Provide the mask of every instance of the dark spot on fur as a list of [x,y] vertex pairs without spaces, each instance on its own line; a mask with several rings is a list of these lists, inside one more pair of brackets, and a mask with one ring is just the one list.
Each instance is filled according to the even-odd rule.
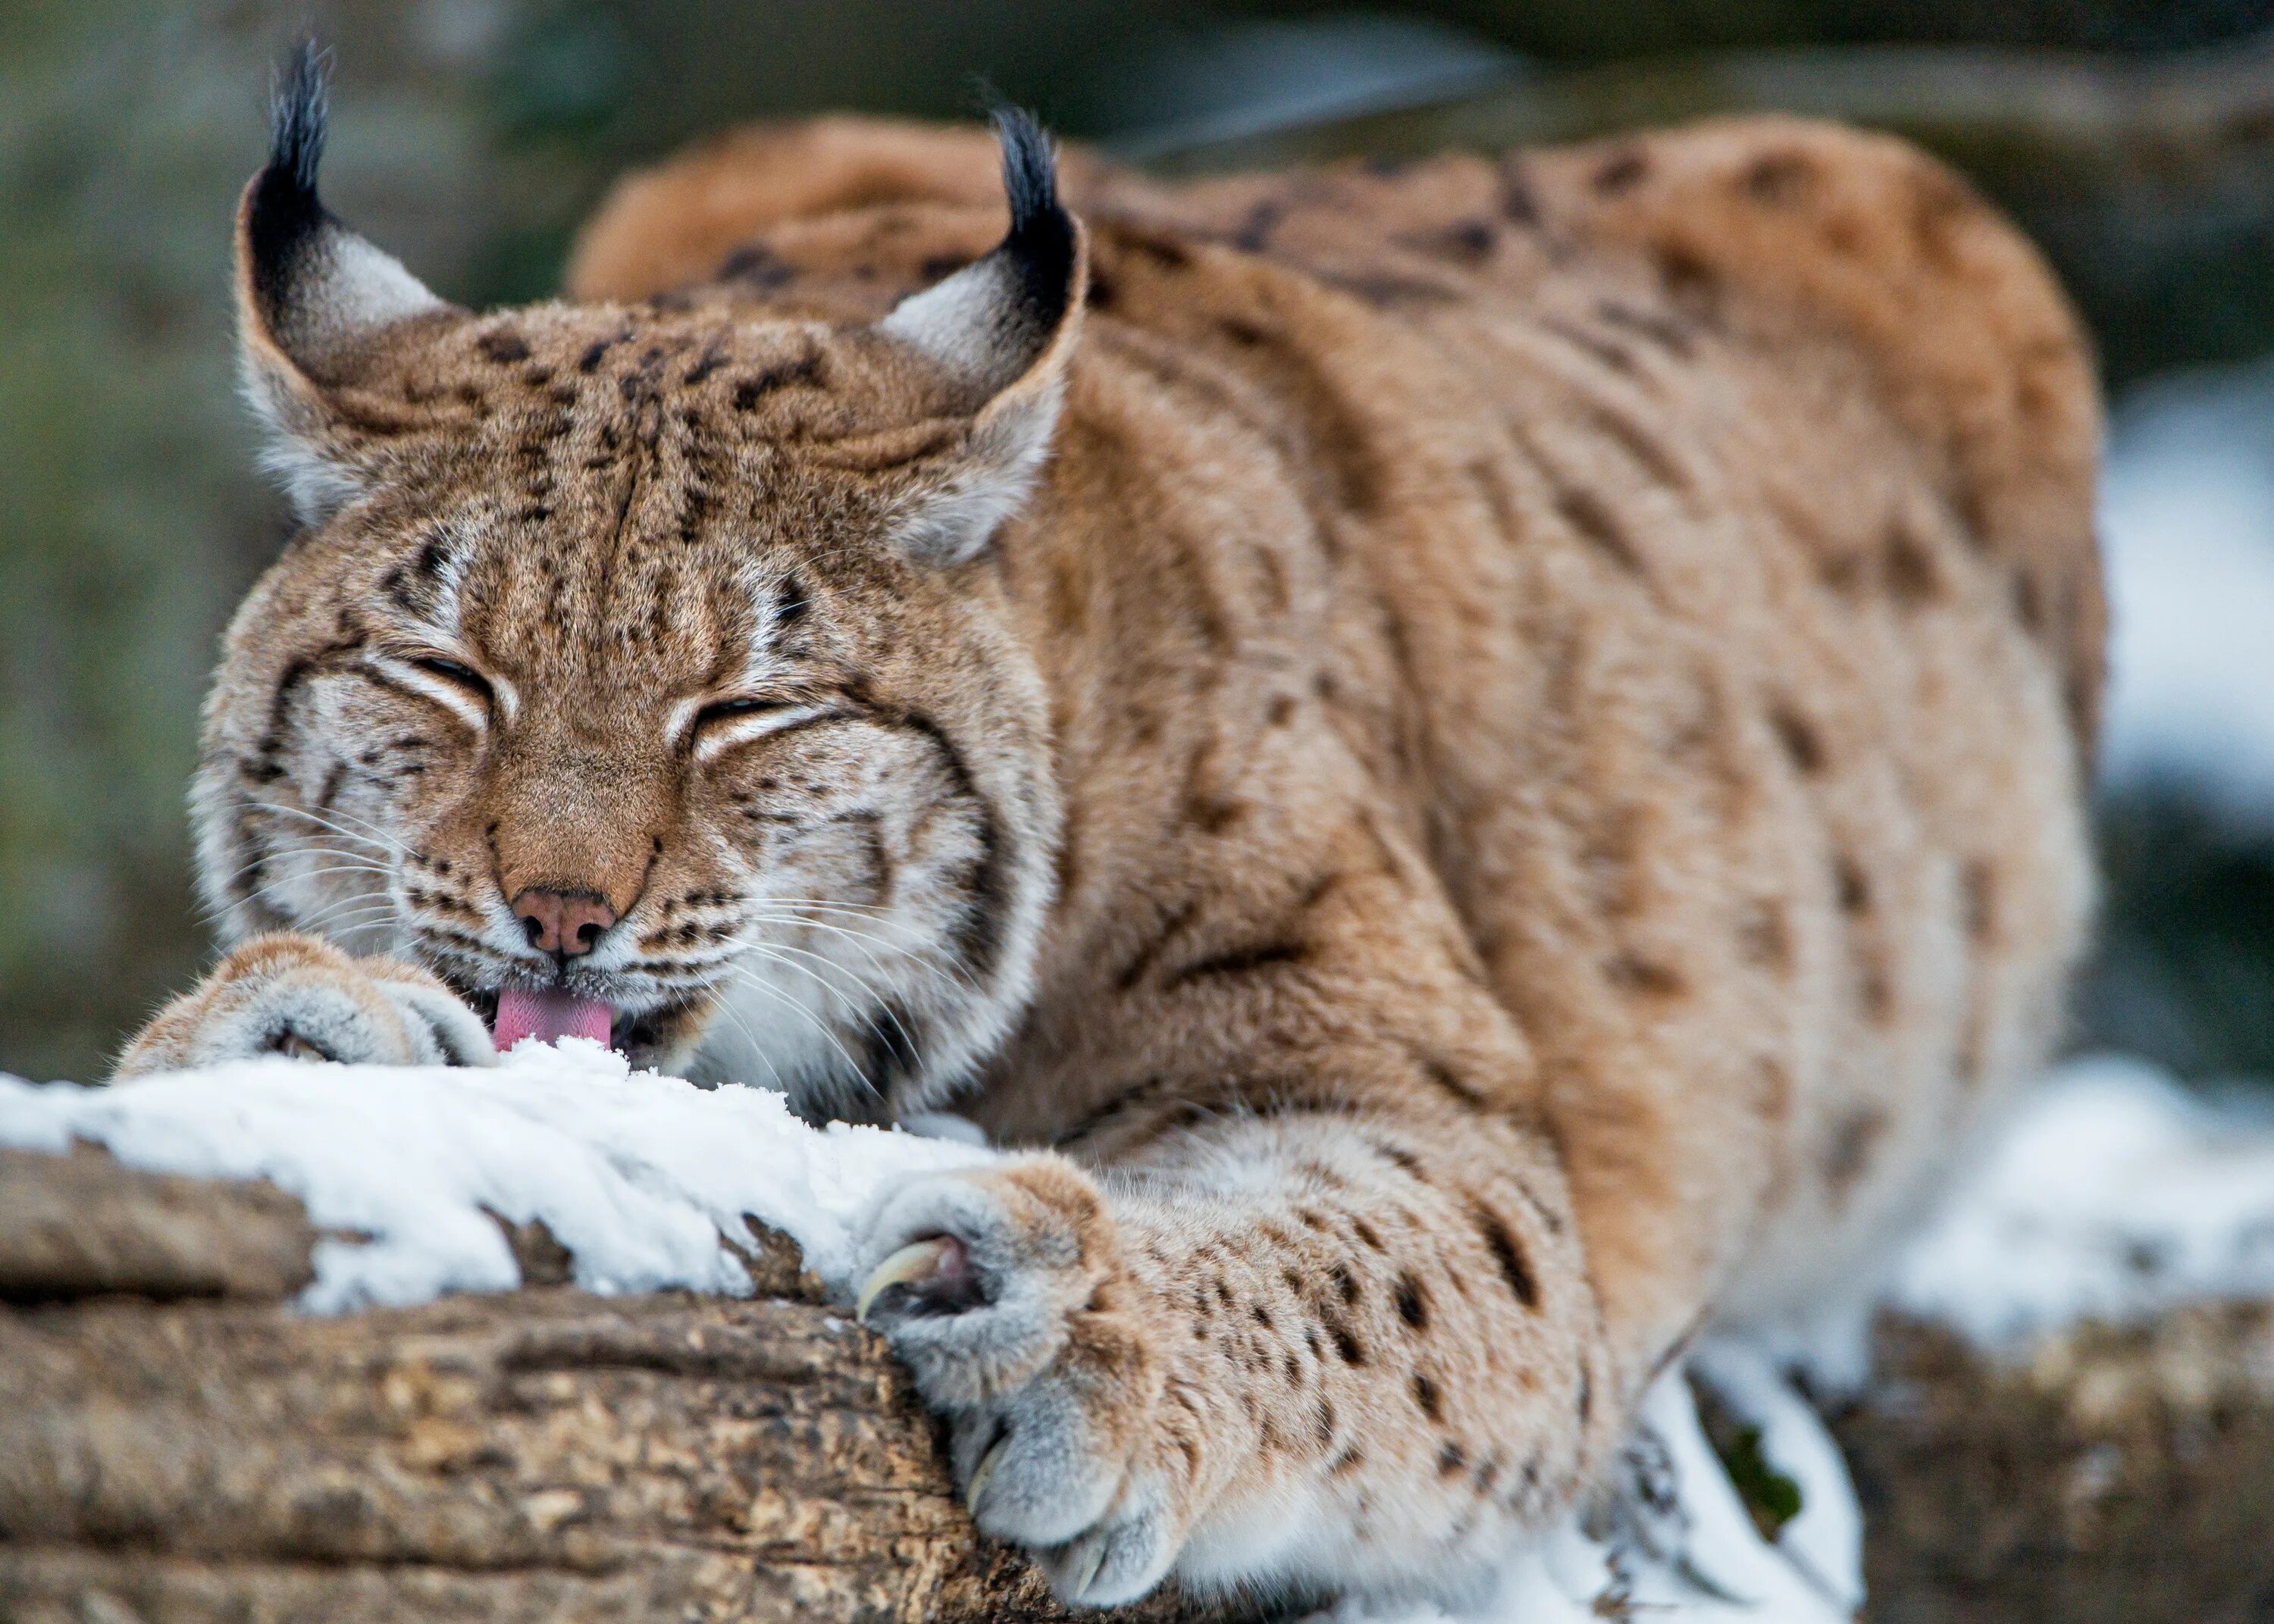
[[2044,605],[2037,579],[2030,570],[2024,568],[2017,571],[2013,581],[2012,591],[2014,613],[2022,628],[2034,638],[2042,635],[2044,627]]
[[1268,725],[1274,727],[1284,727],[1291,720],[1297,711],[1299,702],[1293,695],[1281,695],[1275,697],[1267,708],[1266,718]]
[[1790,970],[1793,960],[1793,940],[1788,916],[1781,903],[1773,900],[1759,902],[1748,911],[1739,925],[1737,933],[1741,954],[1749,963],[1781,973]]
[[1629,144],[1615,148],[1597,168],[1590,181],[1591,187],[1599,196],[1614,197],[1631,190],[1646,177],[1649,167],[1647,156],[1638,146]]
[[1284,216],[1284,206],[1276,199],[1267,198],[1257,201],[1249,209],[1231,237],[1233,245],[1246,252],[1261,252],[1268,247],[1271,235]]
[[1861,951],[1858,969],[1858,999],[1866,1018],[1875,1024],[1885,1024],[1894,1015],[1894,996],[1892,977],[1882,950],[1875,944]]
[[1151,262],[1156,267],[1163,270],[1182,270],[1191,264],[1191,253],[1186,246],[1172,238],[1131,230],[1121,233],[1121,239],[1130,250]]
[[1756,1064],[1758,1095],[1756,1104],[1762,1119],[1774,1124],[1781,1124],[1789,1118],[1793,1087],[1791,1073],[1782,1062],[1774,1056],[1763,1056]]
[[1358,1470],[1364,1462],[1366,1456],[1358,1447],[1352,1446],[1343,1452],[1329,1466],[1330,1474],[1336,1476],[1345,1476]]
[[734,250],[722,262],[718,272],[719,279],[742,282],[760,291],[774,290],[794,280],[795,270],[764,246],[749,245]]
[[1404,1147],[1388,1142],[1377,1140],[1372,1142],[1372,1147],[1378,1154],[1396,1166],[1415,1181],[1426,1184],[1429,1182],[1425,1174],[1419,1158]]
[[1395,1284],[1395,1300],[1397,1312],[1408,1325],[1418,1330],[1426,1330],[1428,1321],[1427,1297],[1419,1281],[1410,1273],[1402,1273]]
[[1900,606],[1916,608],[1940,598],[1944,588],[1932,554],[1907,525],[1899,521],[1891,525],[1883,552],[1883,566],[1887,591]]
[[1313,1430],[1317,1447],[1322,1451],[1330,1447],[1333,1443],[1337,1417],[1336,1410],[1330,1401],[1322,1396],[1315,1402],[1313,1412]]
[[1684,976],[1673,966],[1629,951],[1615,956],[1603,966],[1604,977],[1612,986],[1629,993],[1656,997],[1669,997],[1680,995],[1688,989]]
[[1512,224],[1527,229],[1538,228],[1542,219],[1534,189],[1521,156],[1511,156],[1501,166],[1500,207],[1502,217]]
[[1827,1189],[1835,1200],[1844,1200],[1866,1169],[1871,1153],[1889,1126],[1884,1112],[1867,1107],[1851,1113],[1838,1124],[1825,1155],[1823,1169]]
[[705,350],[684,376],[683,384],[689,386],[697,385],[705,380],[725,364],[726,357],[724,350],[715,342]]
[[1802,201],[1815,178],[1814,164],[1805,156],[1794,151],[1766,154],[1755,160],[1743,172],[1741,184],[1748,197],[1768,207],[1787,207]]
[[1553,317],[1539,318],[1539,326],[1587,355],[1610,370],[1626,376],[1636,376],[1640,370],[1634,355],[1623,346],[1574,323]]
[[1512,1293],[1525,1309],[1536,1308],[1539,1298],[1538,1284],[1529,1264],[1513,1235],[1500,1217],[1479,1203],[1472,1207],[1472,1220]]
[[1416,247],[1465,266],[1479,266],[1490,258],[1498,242],[1497,230],[1492,222],[1480,218],[1455,222],[1440,229],[1408,239]]
[[1450,1477],[1457,1474],[1465,1467],[1467,1456],[1462,1446],[1455,1442],[1446,1442],[1440,1450],[1437,1467],[1440,1477]]
[[1568,486],[1556,492],[1555,508],[1570,528],[1623,571],[1638,575],[1644,574],[1643,560],[1609,509],[1593,492]]
[[810,601],[805,587],[798,576],[794,573],[785,576],[775,590],[774,620],[777,630],[786,630],[804,619],[809,611]]
[[485,335],[477,341],[477,348],[480,354],[491,362],[501,365],[516,363],[527,359],[531,352],[525,341],[511,328],[502,328]]
[[1367,1357],[1365,1350],[1349,1327],[1338,1320],[1326,1320],[1326,1328],[1338,1355],[1345,1365],[1354,1367],[1364,1365]]
[[1176,988],[1208,977],[1249,974],[1260,970],[1301,965],[1307,960],[1311,950],[1304,944],[1272,943],[1239,949],[1218,954],[1178,970],[1164,981],[1164,987]]
[[1719,297],[1721,280],[1713,267],[1690,251],[1677,247],[1658,249],[1655,259],[1660,284],[1670,299],[1697,317],[1709,317]]
[[1824,768],[1826,757],[1821,738],[1813,725],[1787,703],[1773,704],[1767,718],[1782,749],[1796,770],[1804,775],[1814,775]]
[[1352,1229],[1361,1243],[1373,1251],[1379,1252],[1386,1250],[1381,1237],[1373,1227],[1362,1215],[1352,1214],[1350,1221]]
[[1962,916],[1968,936],[1977,944],[1992,940],[1996,928],[1996,876],[1989,862],[1974,859],[1964,865],[1960,875]]
[[1428,1376],[1417,1372],[1412,1378],[1410,1386],[1412,1397],[1418,1408],[1432,1422],[1442,1421],[1442,1397],[1436,1383]]
[[1834,869],[1835,897],[1841,911],[1852,916],[1863,914],[1870,910],[1872,898],[1869,880],[1859,863],[1851,856],[1843,853],[1835,860]]
[[824,387],[825,362],[822,352],[817,350],[794,360],[777,364],[736,384],[732,399],[736,410],[749,411],[766,395],[790,387]]
[[1354,1304],[1359,1297],[1359,1286],[1354,1276],[1346,1266],[1337,1264],[1329,1273],[1329,1279],[1344,1304]]

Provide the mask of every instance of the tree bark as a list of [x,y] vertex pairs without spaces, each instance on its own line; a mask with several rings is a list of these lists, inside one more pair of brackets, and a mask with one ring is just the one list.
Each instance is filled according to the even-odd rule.
[[[523,1620],[937,1620],[1016,1624],[1065,1618],[1020,1556],[976,1537],[954,1495],[932,1427],[879,1341],[831,1311],[779,1237],[747,1259],[757,1297],[598,1297],[567,1287],[566,1255],[540,1228],[508,1229],[530,1285],[516,1292],[322,1320],[291,1312],[318,1236],[296,1202],[269,1187],[156,1177],[86,1150],[64,1157],[0,1152],[0,1617],[20,1624],[519,1623]],[[1901,1624],[2114,1624],[2265,1619],[2274,1585],[2274,1310],[2194,1308],[2132,1329],[2081,1328],[1993,1364],[1938,1328],[1890,1319],[1880,1326],[1879,1373],[1864,1396],[1832,1416],[1865,1505],[1871,1619]],[[1263,1617],[1171,1594],[1100,1619],[1171,1624]]]
[[[297,1202],[266,1186],[209,1184],[133,1173],[92,1152],[56,1158],[0,1151],[0,1617],[20,1624],[320,1620],[325,1624],[846,1620],[1032,1621],[1067,1618],[1019,1555],[977,1537],[955,1495],[930,1423],[879,1340],[828,1310],[783,1240],[747,1259],[759,1296],[749,1301],[675,1294],[602,1298],[566,1287],[565,1255],[540,1229],[508,1229],[531,1285],[519,1291],[329,1319],[295,1314],[282,1300],[309,1280],[312,1231]],[[1166,1624],[1254,1617],[1171,1595],[1107,1617]]]

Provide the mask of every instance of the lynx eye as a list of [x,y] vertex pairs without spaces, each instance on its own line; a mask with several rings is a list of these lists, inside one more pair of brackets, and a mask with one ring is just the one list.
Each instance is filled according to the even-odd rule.
[[433,677],[450,683],[486,700],[491,695],[490,684],[481,675],[460,663],[439,657],[422,656],[410,658],[405,662],[410,666]]
[[745,696],[714,702],[704,706],[696,716],[695,726],[697,730],[742,718],[783,712],[794,708],[789,702],[756,697]]

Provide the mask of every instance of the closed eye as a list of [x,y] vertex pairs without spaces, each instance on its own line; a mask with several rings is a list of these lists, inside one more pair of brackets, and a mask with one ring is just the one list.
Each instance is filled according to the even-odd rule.
[[724,750],[762,738],[772,736],[841,715],[840,708],[830,703],[809,698],[774,698],[744,695],[709,702],[697,711],[689,729],[698,759],[708,759]]
[[440,657],[421,656],[409,658],[405,663],[414,668],[454,685],[487,702],[491,696],[491,686],[479,673],[459,663]]
[[465,664],[434,653],[378,653],[372,655],[366,668],[373,678],[383,686],[418,695],[448,709],[477,729],[489,726],[493,712],[501,706],[508,721],[515,709],[515,698],[509,685],[501,688]]
[[737,718],[784,711],[795,708],[790,701],[743,696],[710,703],[697,711],[693,726],[698,730]]

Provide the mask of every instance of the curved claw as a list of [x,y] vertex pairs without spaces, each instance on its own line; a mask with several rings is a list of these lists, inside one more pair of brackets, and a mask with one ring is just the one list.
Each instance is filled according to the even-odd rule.
[[1106,1558],[1108,1547],[1105,1538],[1093,1532],[1076,1543],[1069,1553],[1061,1593],[1062,1599],[1077,1603],[1089,1590]]
[[865,1324],[872,1304],[881,1293],[894,1284],[918,1284],[941,1274],[953,1254],[960,1250],[960,1244],[949,1237],[937,1237],[907,1244],[885,1258],[870,1274],[860,1291],[855,1308],[856,1321]]
[[1007,1434],[991,1445],[973,1472],[965,1494],[965,1505],[975,1519],[978,1514],[984,1490],[1000,1462],[1009,1440]]

